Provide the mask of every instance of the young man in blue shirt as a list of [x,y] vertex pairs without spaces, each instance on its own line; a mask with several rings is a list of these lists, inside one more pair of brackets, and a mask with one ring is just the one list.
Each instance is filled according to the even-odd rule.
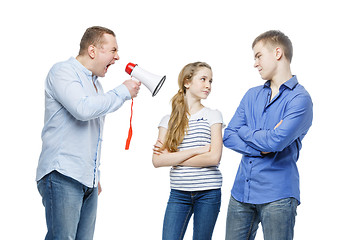
[[259,35],[252,44],[255,62],[254,67],[259,71],[261,78],[267,81],[264,85],[252,88],[246,93],[224,133],[223,141],[225,146],[243,155],[232,190],[228,209],[226,229],[226,240],[255,239],[258,225],[261,221],[265,240],[282,240],[293,239],[296,212],[297,206],[300,202],[299,175],[296,163],[299,157],[299,152],[302,146],[301,142],[312,124],[313,115],[311,98],[305,88],[298,83],[296,76],[291,73],[290,65],[292,57],[292,44],[289,38],[281,32],[272,30]]
[[88,28],[81,39],[79,55],[66,61],[55,64],[50,70],[45,82],[45,116],[42,137],[43,144],[37,169],[36,180],[45,210],[48,231],[45,239],[93,239],[97,206],[97,198],[101,190],[99,179],[99,172],[100,156],[104,119],[106,114],[118,110],[126,100],[136,97],[139,90],[140,83],[132,80],[127,80],[111,91],[104,93],[98,77],[104,77],[109,67],[119,59],[117,43],[114,32],[107,28],[95,26]]

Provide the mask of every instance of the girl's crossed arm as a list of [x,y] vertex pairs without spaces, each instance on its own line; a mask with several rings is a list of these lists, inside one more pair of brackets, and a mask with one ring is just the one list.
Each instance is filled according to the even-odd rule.
[[159,134],[157,142],[154,146],[152,159],[154,167],[174,166],[179,165],[186,166],[199,167],[216,166],[220,162],[222,151],[222,123],[216,123],[211,126],[211,144],[200,147],[193,148],[181,151],[175,152],[168,152],[166,149],[161,151],[160,149],[165,138],[166,133],[167,129],[159,126]]

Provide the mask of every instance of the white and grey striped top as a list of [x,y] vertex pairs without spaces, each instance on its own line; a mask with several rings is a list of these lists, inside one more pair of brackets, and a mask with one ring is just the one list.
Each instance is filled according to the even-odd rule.
[[[199,191],[222,188],[222,176],[218,166],[202,167],[195,167],[173,166],[170,171],[170,187],[173,189],[185,191]],[[222,115],[220,111],[210,109],[205,107],[196,113],[190,116],[188,132],[183,141],[179,146],[179,151],[202,146],[211,143],[211,132],[210,127],[216,123],[223,123]],[[160,122],[159,127],[163,127],[167,129],[170,116],[166,115]]]

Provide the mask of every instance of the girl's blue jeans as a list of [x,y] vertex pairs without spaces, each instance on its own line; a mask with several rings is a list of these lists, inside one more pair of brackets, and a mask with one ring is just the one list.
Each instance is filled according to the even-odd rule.
[[170,195],[164,219],[162,240],[178,240],[183,239],[187,226],[192,215],[194,215],[193,222],[193,240],[211,240],[216,221],[220,210],[221,200],[221,189],[208,190],[191,192],[187,191],[181,191],[172,189]]

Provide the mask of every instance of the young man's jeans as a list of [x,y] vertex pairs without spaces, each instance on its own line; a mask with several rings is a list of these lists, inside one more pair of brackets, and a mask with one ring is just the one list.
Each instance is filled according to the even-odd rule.
[[172,189],[170,195],[165,215],[163,229],[163,240],[178,240],[183,239],[186,229],[192,214],[194,214],[193,240],[207,240],[211,239],[217,218],[220,210],[221,200],[221,190],[219,189],[193,192],[181,191]]
[[265,204],[250,204],[238,202],[231,196],[228,209],[226,228],[226,240],[254,240],[259,222],[261,222],[263,231],[264,239],[267,240],[289,240],[293,239],[295,222],[296,212],[298,203],[296,199],[292,198],[287,198]]
[[62,240],[74,239],[79,240],[89,240],[93,239],[95,225],[98,194],[98,188],[89,188],[71,178],[65,176],[55,171],[53,171],[38,181],[38,189],[42,197],[42,201],[45,208],[47,226],[48,230],[45,240],[61,239]]

